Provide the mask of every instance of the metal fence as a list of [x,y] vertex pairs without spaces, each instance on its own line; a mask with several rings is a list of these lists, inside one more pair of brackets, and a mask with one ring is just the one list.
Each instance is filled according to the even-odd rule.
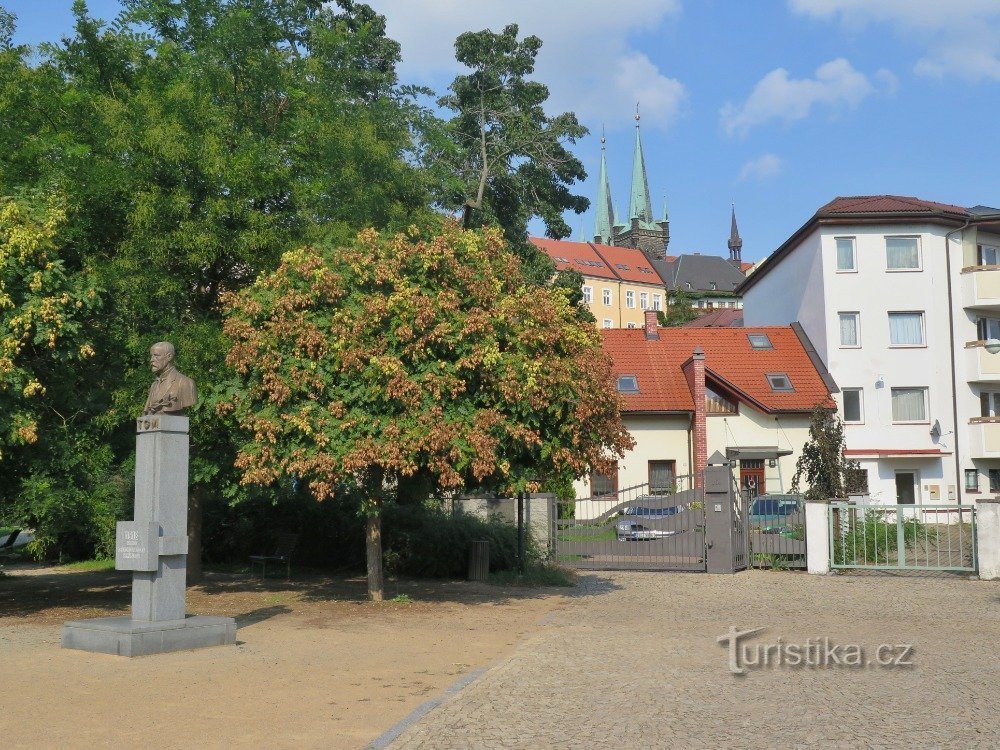
[[833,502],[829,507],[831,550],[831,567],[837,569],[914,570],[975,572],[977,565],[975,541],[975,507],[967,505],[886,505],[867,503]]
[[746,526],[751,566],[756,568],[793,569],[804,569],[807,565],[806,551],[807,547],[804,503],[803,496],[786,494],[768,494],[752,496],[745,491],[747,519]]
[[[583,569],[681,570],[705,571],[705,515],[703,490],[695,489],[650,493],[648,483],[621,490],[613,496],[566,502],[554,501],[552,538],[555,562]],[[679,477],[676,486],[691,487],[694,483],[690,477]]]

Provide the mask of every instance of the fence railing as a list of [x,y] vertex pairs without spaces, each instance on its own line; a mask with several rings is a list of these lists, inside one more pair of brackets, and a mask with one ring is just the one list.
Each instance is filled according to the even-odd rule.
[[747,531],[751,566],[758,568],[805,568],[807,564],[806,552],[807,546],[804,501],[802,495],[776,494],[766,494],[747,498]]
[[970,505],[885,505],[870,503],[833,502],[829,507],[831,550],[831,568],[847,569],[920,570],[971,572],[976,571],[975,507]]

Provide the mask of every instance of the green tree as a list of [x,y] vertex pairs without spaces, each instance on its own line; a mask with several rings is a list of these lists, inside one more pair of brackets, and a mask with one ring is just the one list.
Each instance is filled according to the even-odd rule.
[[680,326],[698,317],[701,313],[693,307],[691,298],[684,289],[679,288],[667,293],[667,310],[658,312],[658,320],[661,325],[669,327]]
[[542,41],[533,35],[518,41],[518,25],[507,25],[499,35],[489,30],[464,33],[457,38],[455,46],[457,60],[472,71],[456,77],[450,87],[450,93],[439,100],[440,105],[456,113],[446,126],[447,141],[442,141],[436,168],[445,170],[437,200],[446,208],[464,210],[464,227],[495,224],[501,227],[510,246],[537,265],[540,261],[537,251],[526,242],[528,220],[536,216],[542,217],[548,237],[563,238],[572,231],[561,215],[568,209],[581,214],[590,205],[588,200],[569,191],[573,183],[587,177],[582,163],[566,148],[588,132],[571,112],[549,117],[543,108],[550,92],[544,84],[529,79]]
[[843,425],[835,411],[819,404],[812,413],[808,439],[797,462],[792,482],[792,493],[798,493],[803,476],[808,484],[805,496],[808,500],[820,501],[843,497],[847,494],[866,489],[859,484],[859,464],[844,457],[845,444]]
[[239,376],[219,410],[232,415],[249,436],[237,460],[245,483],[269,485],[289,476],[306,483],[318,501],[340,492],[353,495],[366,519],[369,596],[381,599],[381,510],[413,476],[430,477],[437,491],[483,486],[509,492],[537,486],[532,481],[564,479],[607,468],[633,444],[622,422],[608,358],[602,353],[598,331],[578,318],[563,291],[528,285],[518,258],[507,249],[498,230],[463,231],[450,223],[423,240],[417,230],[390,236],[366,229],[347,247],[304,248],[286,254],[279,269],[241,293],[227,297],[226,332],[233,342],[227,360]]

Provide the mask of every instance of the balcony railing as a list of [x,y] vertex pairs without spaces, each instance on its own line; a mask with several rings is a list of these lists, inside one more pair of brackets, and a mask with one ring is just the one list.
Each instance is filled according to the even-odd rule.
[[971,458],[977,459],[1000,458],[1000,417],[978,417],[969,420],[969,447]]
[[970,266],[962,269],[962,301],[963,307],[994,309],[1000,310],[1000,266]]
[[985,341],[972,341],[965,343],[966,371],[967,375],[966,379],[970,382],[977,382],[1000,383],[1000,354],[990,354],[985,348]]

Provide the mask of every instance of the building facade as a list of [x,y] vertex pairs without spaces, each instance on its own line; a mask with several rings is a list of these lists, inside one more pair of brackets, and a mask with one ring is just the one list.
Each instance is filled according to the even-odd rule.
[[599,328],[641,328],[644,323],[644,313],[648,310],[656,311],[664,309],[666,295],[662,278],[641,250],[623,247],[604,246],[593,243],[564,241],[545,238],[529,238],[533,244],[552,259],[558,270],[573,269],[584,276],[582,287],[583,297]]
[[593,475],[575,483],[578,518],[595,517],[616,502],[606,498],[619,491],[644,485],[654,494],[697,487],[709,455],[718,451],[737,464],[740,484],[760,494],[789,492],[797,460],[807,439],[811,413],[818,404],[833,407],[830,391],[837,387],[810,354],[811,348],[801,328],[792,326],[712,329],[663,328],[656,325],[653,312],[642,330],[604,330],[604,349],[612,357],[612,366],[622,403],[623,419],[636,444],[619,462],[614,476]]
[[800,323],[840,388],[836,403],[845,424],[846,456],[858,461],[866,474],[869,492],[875,501],[930,504],[970,501],[985,492],[1000,493],[1000,356],[988,353],[986,339],[1000,338],[1000,211],[984,207],[966,208],[899,196],[860,196],[835,199],[821,209],[755,270],[739,290],[744,298],[744,319],[747,326]]

